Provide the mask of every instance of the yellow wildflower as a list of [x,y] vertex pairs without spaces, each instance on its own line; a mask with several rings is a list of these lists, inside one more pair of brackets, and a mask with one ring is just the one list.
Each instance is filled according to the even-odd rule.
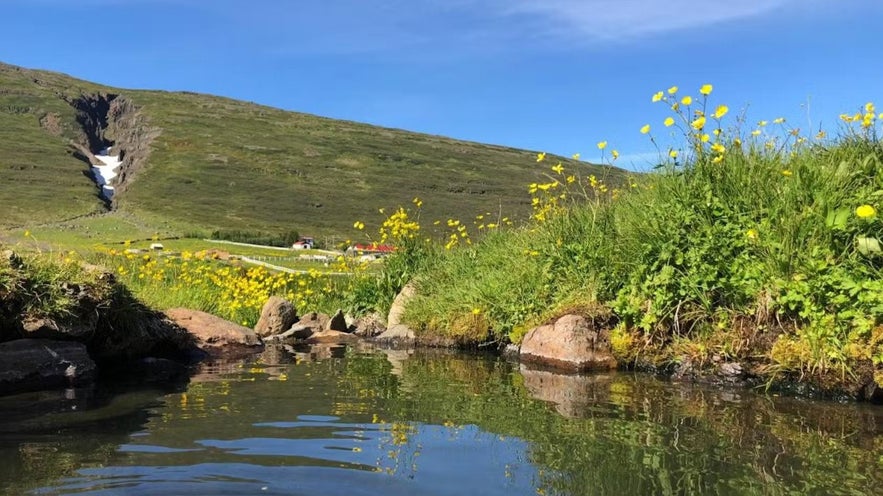
[[681,104],[687,106],[691,105],[692,103],[692,97],[690,96],[684,96],[681,100]]
[[671,117],[669,117],[664,120],[664,124],[667,128],[668,127],[672,126],[675,122],[673,118]]
[[703,116],[701,116],[691,122],[691,126],[696,130],[700,130],[704,128],[706,122],[706,118]]
[[575,160],[580,160],[580,153],[576,153],[572,155],[572,159]]
[[725,146],[720,143],[713,143],[715,144],[711,145],[711,150],[717,153],[721,154],[725,153],[726,150]]
[[552,167],[551,170],[559,174],[563,173],[564,168],[560,162],[557,165]]
[[711,94],[713,87],[711,84],[705,84],[700,88],[699,92],[703,95],[707,96]]
[[706,133],[700,136],[700,140],[702,143],[706,143],[710,140],[710,136]]
[[678,154],[678,151],[674,149],[670,149],[672,150],[669,150],[669,157],[672,158],[677,158]]
[[776,124],[781,124],[785,122],[785,118],[784,117],[781,117],[774,119],[773,123]]
[[668,94],[673,95],[678,92],[678,88],[677,86],[673,86],[668,89]]
[[786,169],[781,171],[782,175],[786,177],[791,177],[793,174],[794,173],[790,170]]
[[874,207],[870,205],[866,204],[860,206],[856,208],[855,212],[856,216],[863,219],[872,218],[876,215],[876,211]]
[[545,151],[537,154],[537,158],[536,160],[537,162],[541,162],[545,159],[546,155]]
[[653,104],[662,100],[664,96],[664,94],[661,90],[653,95],[652,100]]
[[749,239],[757,239],[758,235],[758,234],[757,230],[753,229],[748,229],[746,232],[746,237]]
[[715,119],[720,119],[725,116],[728,112],[729,110],[728,106],[724,105],[719,105],[716,109],[713,115]]
[[618,159],[620,155],[618,151],[616,150],[612,150],[612,153],[611,153],[614,160]]
[[360,221],[356,221],[353,225],[354,228],[359,230],[363,230],[365,226],[363,222]]
[[604,150],[607,146],[607,141],[602,141],[598,143],[597,146],[599,150]]
[[645,125],[641,127],[640,132],[643,134],[647,134],[649,133],[651,128],[649,124],[645,124]]

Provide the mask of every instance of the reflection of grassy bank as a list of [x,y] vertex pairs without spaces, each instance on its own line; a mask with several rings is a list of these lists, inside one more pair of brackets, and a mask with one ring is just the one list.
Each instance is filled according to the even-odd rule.
[[540,486],[566,494],[712,494],[871,493],[883,479],[877,455],[883,447],[876,436],[877,412],[859,405],[815,404],[788,398],[769,399],[748,391],[715,391],[669,384],[641,376],[618,374],[573,378],[560,390],[542,392],[577,402],[571,405],[572,419],[551,412],[551,405],[531,399],[530,377],[516,372],[505,362],[459,356],[419,353],[404,363],[400,387],[391,389],[388,377],[359,362],[373,360],[351,355],[344,384],[378,392],[377,406],[391,419],[410,419],[437,424],[474,424],[493,433],[519,437],[531,442],[531,459],[545,474]]
[[559,164],[552,166],[547,183],[530,185],[535,207],[533,223],[520,229],[496,232],[475,245],[440,252],[417,277],[420,295],[409,307],[406,319],[425,335],[520,340],[527,328],[570,309],[612,311],[619,322],[611,337],[615,352],[623,364],[688,364],[700,369],[716,361],[740,361],[765,379],[786,377],[811,382],[825,389],[843,388],[860,397],[864,385],[883,387],[883,221],[877,212],[883,204],[883,147],[875,134],[881,125],[870,103],[858,116],[842,116],[849,123],[840,139],[832,142],[822,135],[805,137],[782,120],[748,129],[727,129],[727,106],[713,106],[706,95],[691,102],[675,93],[653,97],[675,111],[660,129],[680,128],[685,137],[682,145],[661,154],[662,171],[639,177],[619,189],[595,177],[584,178]]

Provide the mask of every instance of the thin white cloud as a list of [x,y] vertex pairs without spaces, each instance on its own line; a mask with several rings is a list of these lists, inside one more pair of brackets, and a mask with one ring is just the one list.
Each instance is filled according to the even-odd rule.
[[799,6],[806,4],[793,0],[507,0],[498,4],[501,13],[512,16],[534,16],[546,20],[546,28],[571,37],[576,36],[588,41],[600,41],[619,40],[701,27],[754,17],[773,12],[789,5]]

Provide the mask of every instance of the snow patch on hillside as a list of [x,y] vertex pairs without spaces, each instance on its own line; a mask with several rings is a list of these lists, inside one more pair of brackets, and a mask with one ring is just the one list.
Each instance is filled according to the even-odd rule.
[[111,155],[112,149],[106,148],[94,156],[103,163],[100,165],[92,165],[92,169],[94,180],[101,188],[101,197],[107,200],[111,200],[113,196],[114,190],[112,183],[113,179],[117,176],[121,162],[118,155]]

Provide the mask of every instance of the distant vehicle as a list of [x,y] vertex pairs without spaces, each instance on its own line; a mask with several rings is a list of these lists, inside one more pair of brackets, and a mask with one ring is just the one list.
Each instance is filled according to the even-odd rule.
[[310,237],[304,237],[293,243],[291,248],[297,250],[309,249],[313,249],[315,243],[314,238]]

